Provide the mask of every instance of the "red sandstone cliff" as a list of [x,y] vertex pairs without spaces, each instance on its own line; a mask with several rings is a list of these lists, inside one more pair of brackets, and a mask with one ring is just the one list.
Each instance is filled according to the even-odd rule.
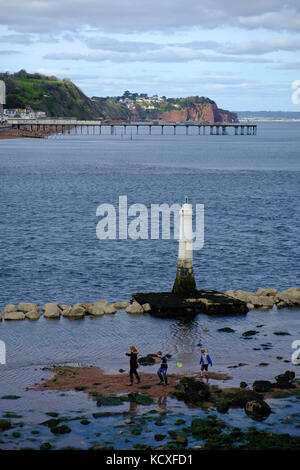
[[217,122],[238,122],[237,114],[229,111],[218,108],[215,103],[202,103],[200,104],[195,104],[180,110],[174,110],[165,112],[161,114],[161,119],[168,122],[200,121]]

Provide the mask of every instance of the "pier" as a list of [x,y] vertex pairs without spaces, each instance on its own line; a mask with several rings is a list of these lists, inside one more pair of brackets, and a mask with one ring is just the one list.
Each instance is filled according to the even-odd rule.
[[87,120],[67,119],[52,119],[13,119],[9,120],[9,124],[14,129],[23,130],[40,133],[49,134],[97,135],[108,134],[113,136],[118,133],[124,135],[154,134],[183,135],[225,135],[229,134],[238,135],[257,135],[257,124],[240,122],[228,123],[196,122],[179,122],[147,121],[143,122]]

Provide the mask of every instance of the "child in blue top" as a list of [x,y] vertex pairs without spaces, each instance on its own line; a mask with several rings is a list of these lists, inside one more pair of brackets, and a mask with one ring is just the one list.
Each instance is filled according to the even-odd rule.
[[164,385],[168,386],[167,373],[168,366],[167,363],[167,356],[163,356],[161,351],[158,351],[157,354],[158,359],[160,359],[160,367],[157,373],[160,380],[159,384],[157,385],[162,385],[164,379]]
[[200,360],[201,370],[200,374],[202,378],[203,376],[203,371],[205,371],[206,378],[208,378],[208,365],[212,366],[212,361],[209,355],[209,354],[206,353],[205,349],[201,349],[201,356]]

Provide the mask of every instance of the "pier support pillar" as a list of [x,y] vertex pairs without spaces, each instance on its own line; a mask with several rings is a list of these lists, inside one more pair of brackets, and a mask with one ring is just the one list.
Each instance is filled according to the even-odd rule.
[[215,126],[210,126],[210,135],[213,135],[213,127]]
[[174,135],[176,135],[176,125],[172,126],[174,127]]

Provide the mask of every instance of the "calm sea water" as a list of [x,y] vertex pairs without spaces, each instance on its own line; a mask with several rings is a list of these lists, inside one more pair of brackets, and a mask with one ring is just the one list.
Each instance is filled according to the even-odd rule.
[[[194,268],[198,287],[223,290],[240,288],[253,291],[261,287],[275,287],[281,290],[299,284],[300,238],[300,123],[259,123],[258,136],[216,136],[143,134],[122,136],[119,128],[116,136],[72,135],[61,138],[0,141],[0,189],[1,193],[0,240],[0,310],[8,303],[35,302],[42,306],[46,301],[68,304],[105,298],[110,301],[129,300],[131,292],[170,290],[176,274],[177,242],[173,240],[101,241],[96,237],[96,207],[106,202],[117,206],[119,195],[127,195],[129,204],[182,203],[186,193],[193,204],[205,204],[205,244],[203,249],[195,253]],[[213,351],[219,370],[240,361],[251,364],[239,370],[239,377],[253,374],[253,366],[269,355],[268,362],[276,364],[276,372],[284,367],[275,357],[280,352],[288,360],[291,354],[291,340],[300,338],[299,311],[267,312],[251,312],[244,318],[215,319],[200,315],[191,323],[154,319],[148,316],[134,317],[119,311],[115,316],[71,322],[67,320],[28,322],[1,322],[0,338],[7,342],[7,367],[3,368],[8,389],[13,383],[28,383],[28,367],[64,361],[94,363],[108,370],[118,370],[123,349],[135,342],[142,352],[153,352],[162,347],[184,362],[184,367],[191,370],[198,365],[199,340]],[[274,342],[273,330],[288,329],[292,336],[277,340],[273,351],[253,351],[253,347],[267,341]],[[240,340],[240,333],[257,324],[265,325],[257,339],[250,341]],[[232,326],[238,330],[235,336],[221,334],[216,331],[220,326]],[[256,375],[272,376],[275,366],[271,369],[257,367]],[[205,336],[203,326],[210,330]],[[230,356],[223,349],[231,351]]]

